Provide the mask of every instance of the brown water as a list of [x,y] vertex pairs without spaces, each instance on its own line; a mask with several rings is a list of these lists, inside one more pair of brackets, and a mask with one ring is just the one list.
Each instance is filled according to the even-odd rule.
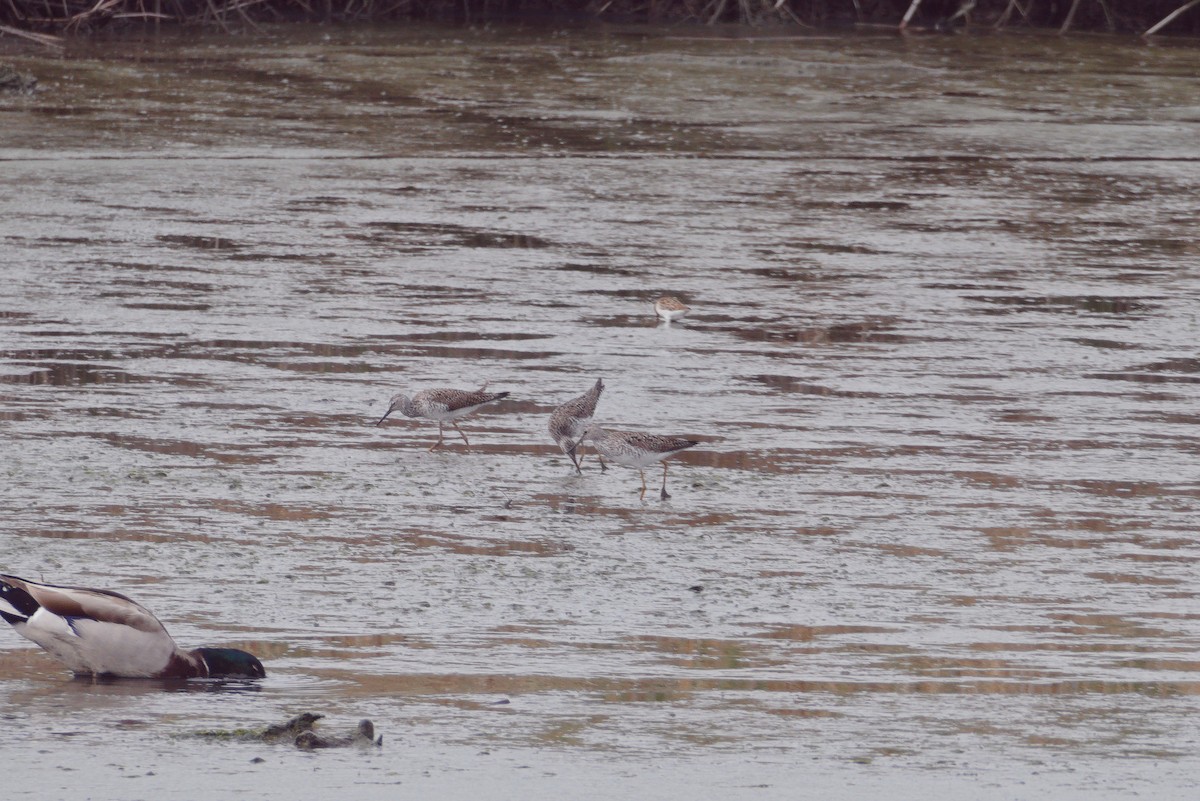
[[[689,29],[605,31],[284,28],[256,36],[79,43],[65,59],[17,49],[4,58],[39,74],[45,93],[0,97],[0,434],[3,450],[0,568],[23,577],[120,589],[154,609],[181,643],[244,646],[262,656],[270,675],[263,683],[169,691],[142,682],[78,683],[16,633],[0,631],[0,730],[7,797],[161,799],[206,797],[639,798],[1189,798],[1199,770],[1199,385],[1200,49],[1095,37],[709,36]],[[577,477],[544,431],[549,411],[602,376],[608,386],[599,409],[605,423],[703,440],[673,461],[667,503],[626,467]],[[325,713],[335,734],[370,716],[384,748],[314,753],[189,737],[198,730],[264,726],[306,709]],[[427,454],[436,426],[401,418],[373,427],[395,391],[477,385],[512,395],[462,423],[472,442]],[[657,326],[649,303],[669,292],[695,309],[683,324]]]

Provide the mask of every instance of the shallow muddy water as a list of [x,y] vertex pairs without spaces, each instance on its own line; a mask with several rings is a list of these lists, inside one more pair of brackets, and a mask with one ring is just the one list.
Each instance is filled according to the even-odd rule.
[[[0,434],[3,452],[0,570],[29,578],[115,588],[153,608],[181,644],[248,647],[267,664],[266,681],[181,687],[76,681],[15,632],[0,631],[0,735],[9,798],[190,798],[244,792],[266,800],[336,792],[352,798],[1071,798],[1190,797],[1199,769],[1200,615],[1197,599],[1200,195],[1200,49],[1103,38],[699,35],[689,29],[577,31],[295,28],[255,36],[92,42],[61,58],[15,49],[3,57],[40,76],[42,94],[0,96]],[[612,426],[691,436],[702,444],[670,460],[670,501],[658,500],[656,467],[644,502],[636,469],[575,472],[546,435],[547,414],[603,377],[599,418]],[[437,426],[396,416],[375,428],[393,392],[483,384],[512,394],[461,423],[469,438],[429,454]],[[197,731],[261,727],[310,709],[336,734],[369,716],[385,739],[382,749],[302,753],[284,746],[196,738]],[[657,325],[650,303],[669,292],[694,308],[683,323]]]

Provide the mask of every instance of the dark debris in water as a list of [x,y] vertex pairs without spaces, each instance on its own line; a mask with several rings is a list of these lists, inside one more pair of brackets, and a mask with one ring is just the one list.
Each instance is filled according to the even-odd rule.
[[[533,249],[550,247],[552,243],[535,235],[517,232],[496,231],[446,223],[390,222],[367,222],[367,227],[390,240],[398,240],[405,245],[421,247],[509,248]],[[380,235],[374,234],[371,239],[379,239]]]
[[1198,373],[1200,373],[1200,358],[1192,358],[1182,357],[1180,358],[1170,359],[1141,366],[1134,369],[1144,370],[1150,372]]
[[262,732],[261,738],[266,741],[273,742],[289,739],[293,739],[302,732],[311,730],[324,715],[309,712],[305,712],[281,724],[273,724],[266,727]]
[[807,328],[795,327],[775,321],[765,321],[760,324],[731,326],[724,330],[743,340],[753,342],[790,342],[814,344],[863,343],[871,342],[882,343],[901,343],[909,341],[909,337],[892,332],[892,322],[882,320],[845,323]]
[[305,750],[353,746],[381,747],[382,743],[382,736],[376,736],[374,725],[368,718],[360,721],[354,732],[341,737],[324,736],[310,729],[299,734],[294,741],[297,748]]
[[1093,338],[1075,338],[1068,340],[1082,346],[1100,349],[1122,350],[1138,348],[1138,346],[1128,343],[1112,340]]
[[164,244],[184,248],[208,251],[218,250],[227,251],[240,250],[243,246],[226,237],[162,234],[156,239]]
[[0,91],[30,94],[38,91],[38,80],[33,74],[20,71],[8,64],[0,64]]
[[122,304],[125,308],[155,310],[178,311],[207,311],[211,308],[210,304],[181,303],[161,302],[142,302],[140,303],[130,303]]
[[820,276],[813,272],[774,267],[754,268],[746,270],[745,274],[766,278],[791,282],[812,282],[820,280]]
[[574,263],[566,263],[555,268],[561,271],[572,272],[580,272],[597,275],[612,275],[630,277],[635,277],[639,275],[637,271],[632,269],[612,267],[602,265]]
[[225,741],[279,743],[290,743],[302,750],[310,750],[358,745],[378,747],[382,745],[382,736],[376,736],[373,722],[368,719],[360,721],[354,731],[344,736],[325,735],[316,731],[317,723],[326,716],[318,713],[306,712],[281,723],[269,725],[263,728],[251,728],[220,730],[200,730],[189,735],[203,739]]
[[1085,377],[1103,380],[1124,381],[1158,384],[1174,383],[1179,384],[1200,384],[1200,377],[1176,375],[1166,375],[1136,370],[1129,371],[1089,374]]
[[59,386],[73,386],[99,384],[126,384],[149,380],[115,368],[73,363],[61,363],[45,365],[28,365],[28,372],[5,374],[0,375],[0,383]]
[[780,245],[792,249],[818,252],[828,254],[857,255],[885,255],[887,251],[882,251],[868,246],[822,241],[814,241],[797,239],[781,240]]
[[1064,311],[1111,315],[1141,313],[1151,310],[1153,305],[1140,298],[1089,295],[1085,296],[1056,296],[1050,295],[1038,296],[1003,295],[999,296],[969,296],[967,300],[1003,307],[991,313],[1007,313],[1012,310],[1024,310],[1058,312]]

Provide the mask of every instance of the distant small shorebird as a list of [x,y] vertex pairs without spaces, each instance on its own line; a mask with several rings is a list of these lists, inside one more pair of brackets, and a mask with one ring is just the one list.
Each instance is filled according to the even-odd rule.
[[634,432],[607,430],[592,421],[585,429],[583,439],[590,439],[598,454],[622,465],[638,468],[642,481],[640,499],[644,498],[647,489],[644,468],[661,460],[663,464],[663,480],[660,497],[664,500],[670,497],[666,489],[667,467],[666,458],[700,443],[695,440]]
[[664,296],[655,301],[654,307],[656,314],[669,324],[673,321],[684,317],[691,309],[673,296]]
[[578,474],[582,474],[581,468],[582,454],[577,459],[576,452],[587,426],[594,414],[599,397],[604,388],[602,380],[598,379],[594,386],[585,393],[557,407],[551,415],[548,425],[549,433],[564,453],[570,457]]
[[480,407],[508,396],[509,392],[491,393],[485,392],[486,383],[478,390],[472,391],[447,388],[438,388],[419,391],[410,399],[406,394],[398,394],[392,397],[388,410],[375,425],[380,426],[393,411],[399,411],[407,417],[432,419],[438,422],[439,434],[437,442],[429,448],[430,453],[444,443],[443,424],[449,422],[460,435],[469,448],[469,440],[454,421],[471,413]]

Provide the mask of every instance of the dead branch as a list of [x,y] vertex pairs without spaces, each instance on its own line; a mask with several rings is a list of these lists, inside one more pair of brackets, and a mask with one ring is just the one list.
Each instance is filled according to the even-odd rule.
[[52,35],[26,31],[6,25],[0,24],[0,33],[27,39],[49,47],[61,48],[64,47],[64,40],[60,37]]
[[1171,22],[1176,18],[1190,9],[1200,4],[1200,0],[1191,0],[1169,14],[1163,19],[1145,31],[1142,35],[1146,37],[1156,34],[1160,30]]
[[1073,0],[1072,4],[1065,18],[1063,23],[1058,32],[1061,35],[1066,33],[1073,23],[1074,17],[1082,0]]
[[995,25],[997,29],[1004,27],[1008,22],[1014,9],[1020,13],[1023,20],[1028,21],[1029,13],[1033,5],[1022,7],[1019,0],[1010,0],[1004,11],[998,19]]

